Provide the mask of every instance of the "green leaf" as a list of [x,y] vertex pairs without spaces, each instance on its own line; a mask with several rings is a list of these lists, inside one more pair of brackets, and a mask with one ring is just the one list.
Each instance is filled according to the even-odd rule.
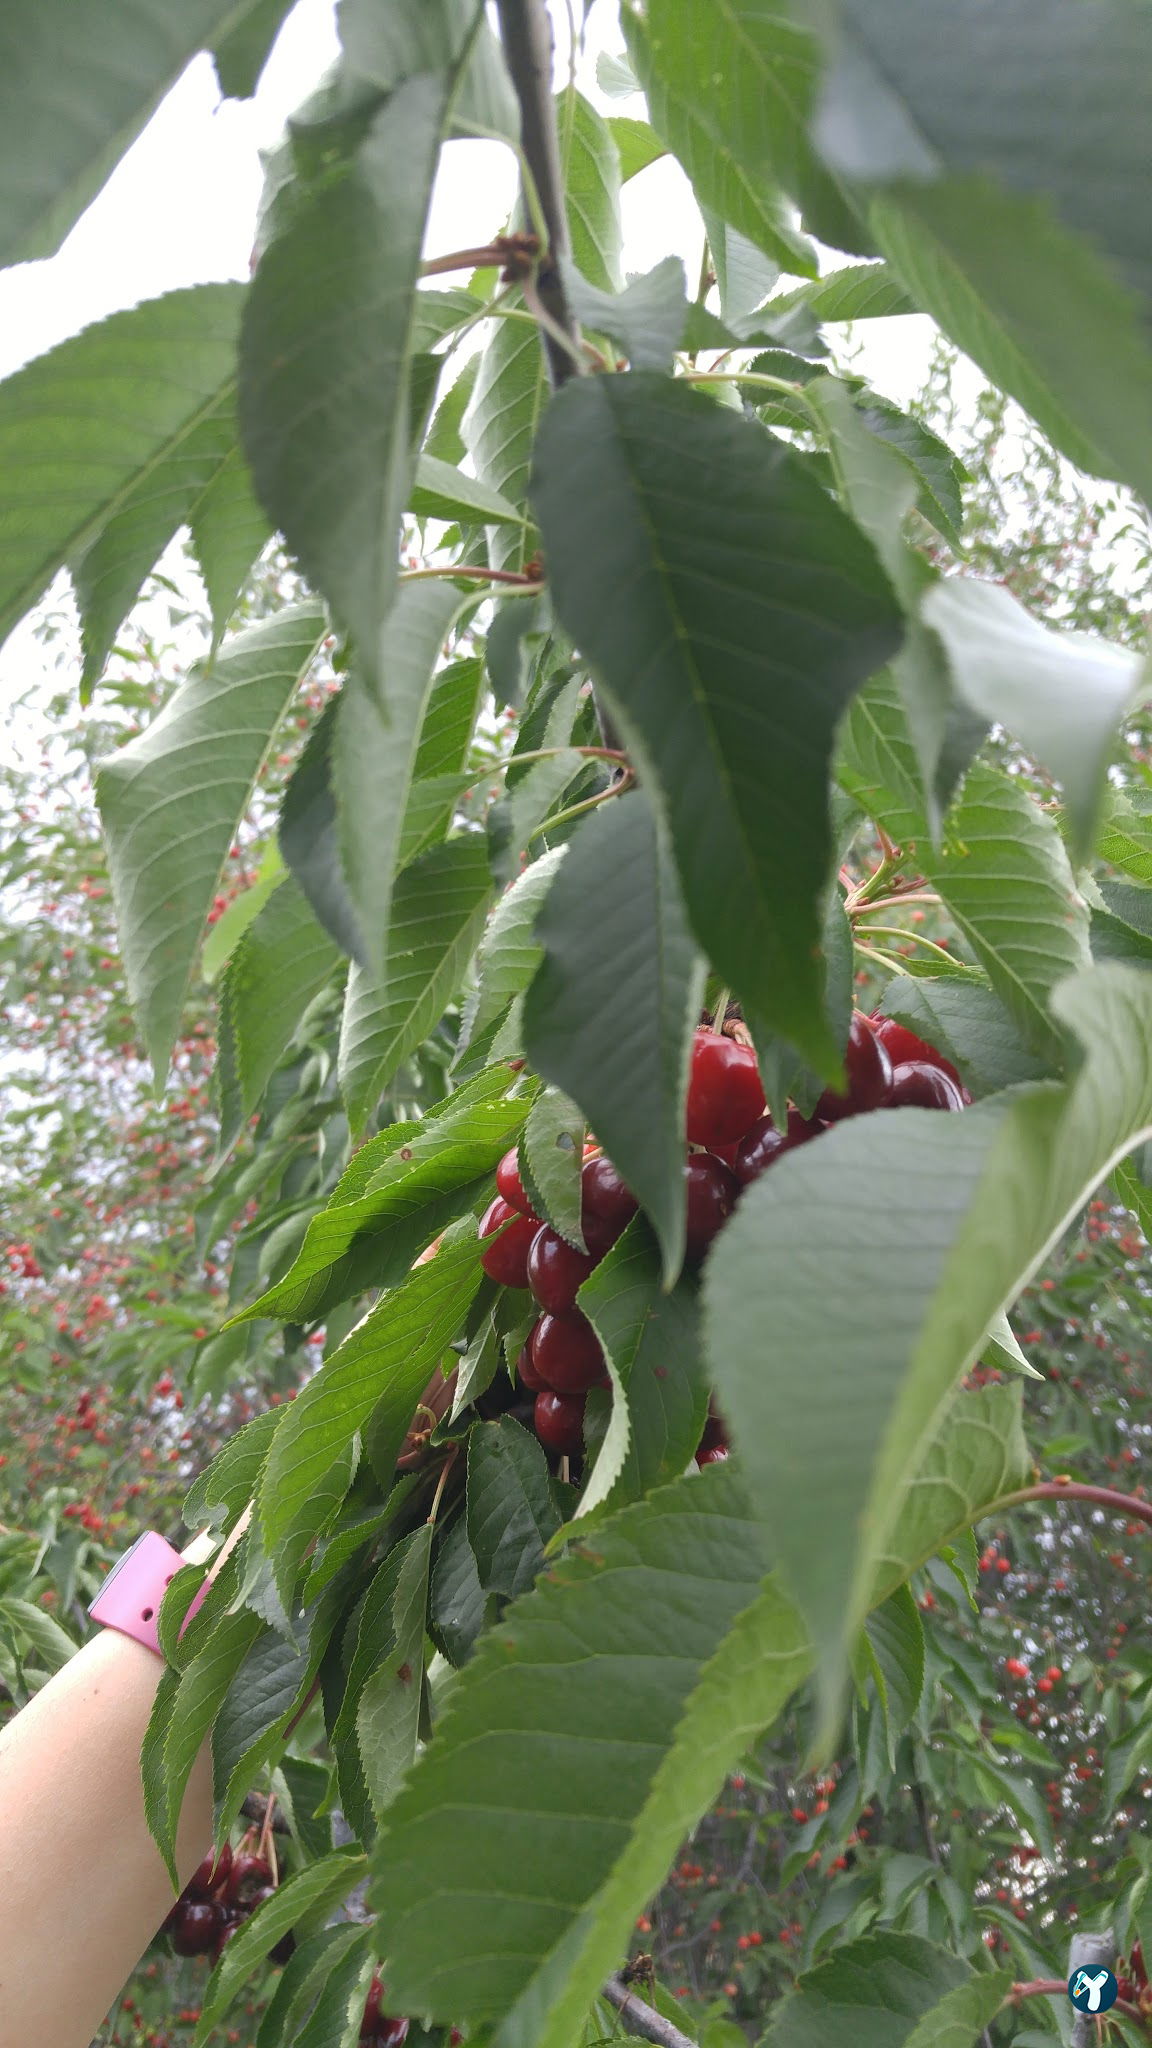
[[[518,508],[526,508],[533,449],[548,396],[548,377],[538,329],[513,292],[505,306],[515,316],[495,319],[483,354],[463,434],[477,477]],[[569,234],[574,265],[595,289],[612,293],[620,286],[619,159],[609,126],[579,93],[558,98],[558,125]],[[491,566],[520,571],[539,548],[534,528],[495,527],[488,535]]]
[[534,936],[535,923],[561,862],[568,852],[566,845],[550,849],[521,873],[496,904],[479,947],[477,961],[478,988],[475,999],[468,1007],[462,1039],[465,1046],[480,1038],[507,1009],[509,1002],[527,988],[545,954]]
[[[380,1235],[391,1222],[422,1213],[439,1215],[439,1199],[462,1189],[471,1193],[474,1184],[493,1171],[505,1151],[515,1145],[532,1102],[532,1091],[506,1068],[493,1068],[428,1113],[421,1122],[391,1127],[362,1146],[323,1210],[311,1220],[301,1248],[289,1271],[236,1321],[273,1316],[300,1323],[314,1320],[318,1292],[360,1239]],[[429,1222],[428,1240],[436,1233]]]
[[220,1018],[220,1048],[218,1073],[221,1101],[220,1151],[224,1154],[234,1144],[249,1114],[255,1109],[312,1000],[322,990],[343,958],[337,946],[316,920],[297,884],[290,878],[281,883],[246,932],[226,970]]
[[458,1668],[465,1663],[484,1624],[487,1603],[467,1534],[466,1514],[462,1510],[446,1530],[439,1543],[431,1583],[429,1625],[431,1635],[449,1662]]
[[278,1583],[286,1599],[292,1590],[281,1570],[288,1538],[314,1532],[314,1497],[353,1439],[382,1405],[388,1430],[376,1416],[377,1436],[386,1433],[396,1458],[420,1394],[465,1315],[480,1279],[478,1240],[471,1220],[449,1233],[437,1254],[383,1296],[301,1391],[273,1440],[261,1479],[258,1512],[267,1552],[276,1558]]
[[[278,192],[272,230],[248,293],[240,344],[240,415],[245,445],[259,497],[315,585],[353,636],[364,671],[376,675],[378,635],[395,590],[398,523],[409,494],[409,359],[424,228],[456,67],[470,24],[460,21],[458,42],[429,70],[419,49],[412,53],[414,75],[400,64],[394,88],[381,105],[365,95],[350,113],[318,108],[311,124],[300,116],[290,130],[295,177]],[[407,32],[411,7],[399,14],[399,34]]]
[[950,979],[915,980],[901,975],[889,982],[879,1005],[880,1012],[901,1022],[955,1063],[972,1095],[978,1099],[1006,1087],[1042,1078],[1051,1070],[1025,1047],[1007,1010],[991,989]]
[[404,77],[453,67],[468,35],[471,39],[451,114],[449,133],[459,136],[490,136],[518,144],[520,132],[519,108],[498,42],[485,20],[476,25],[471,0],[421,0],[421,4],[394,6],[382,11],[374,0],[343,0],[340,21],[341,46],[353,71],[381,91],[391,92]]
[[805,308],[818,322],[825,323],[912,314],[919,310],[887,262],[877,262],[855,265],[828,273],[818,279],[777,296],[765,310],[774,320],[800,308]]
[[987,1504],[1026,1484],[1034,1468],[1022,1425],[1022,1391],[1018,1383],[965,1390],[952,1401],[926,1447],[919,1455],[892,1532],[886,1542],[871,1597],[882,1600],[917,1567],[947,1544],[954,1544]]
[[[224,1444],[191,1487],[183,1503],[182,1516],[186,1526],[195,1530],[214,1526],[224,1519],[230,1522],[238,1516],[252,1497],[272,1438],[287,1412],[281,1408],[268,1408],[237,1430]],[[217,1508],[225,1510],[223,1518],[211,1512]]]
[[947,842],[939,855],[925,860],[925,869],[1030,1048],[1047,1061],[1061,1064],[1066,1053],[1062,1035],[1051,1014],[1051,992],[1062,979],[1087,965],[1087,908],[1077,892],[1068,857],[1054,821],[1016,779],[980,761],[967,774],[960,797],[949,814]]
[[[186,465],[201,456],[205,437],[221,432],[218,424],[234,375],[236,338],[245,291],[238,284],[196,286],[115,314],[38,357],[0,385],[0,639],[37,602],[59,568],[86,548],[113,521],[112,558],[125,548],[125,529],[152,516],[147,508],[153,491],[172,492]],[[140,569],[145,574],[167,535]],[[4,135],[20,131],[9,122]]]
[[547,1088],[534,1103],[526,1121],[519,1146],[520,1171],[536,1212],[578,1250],[586,1250],[581,1227],[583,1150],[586,1128],[583,1116],[560,1090]]
[[[911,2041],[924,2048],[975,2048],[975,2038],[1003,2001],[1012,1982],[1009,1972],[975,1972],[965,1960],[913,1934],[874,1933],[838,1947],[829,1957],[801,1975],[795,1988],[776,2007],[760,2048],[840,2048],[848,2038],[866,2048],[907,2048]],[[952,2035],[956,2012],[975,2014],[970,2031]],[[963,1991],[970,2002],[958,2008],[952,2001]]]
[[429,850],[400,874],[393,894],[387,958],[382,979],[376,980],[354,966],[350,974],[339,1051],[340,1084],[353,1129],[361,1129],[398,1066],[427,1037],[448,1006],[480,937],[491,886],[484,844],[478,834],[468,834]]
[[13,1595],[7,1595],[0,1600],[0,1621],[12,1627],[26,1640],[39,1663],[52,1675],[61,1668],[76,1654],[77,1644],[67,1633],[44,1609],[29,1601]]
[[336,796],[333,784],[333,757],[336,746],[337,723],[358,686],[350,679],[340,694],[329,699],[307,737],[283,795],[277,826],[279,850],[318,922],[342,951],[355,958],[364,959],[364,942],[356,907],[352,900],[340,853]]
[[364,965],[383,973],[405,814],[414,776],[422,726],[441,649],[467,599],[445,582],[412,583],[402,588],[381,633],[378,670],[350,675],[339,705],[333,763],[338,800],[341,866],[364,942]]
[[[90,540],[73,551],[69,565],[81,620],[84,659],[80,691],[85,702],[102,673],[112,644],[148,573],[178,529],[186,524],[200,540],[211,577],[210,600],[218,637],[234,605],[239,585],[268,537],[268,527],[255,504],[239,447],[234,392],[229,382],[216,406],[187,430],[147,472]],[[228,518],[227,540],[222,524]]]
[[781,267],[750,240],[704,206],[702,213],[712,268],[715,274],[722,321],[739,337],[763,326],[757,312],[778,280]]
[[607,125],[617,148],[620,160],[622,184],[628,182],[651,163],[665,154],[665,146],[652,127],[645,121],[630,116],[610,116]]
[[815,158],[807,133],[819,66],[819,46],[804,28],[728,0],[650,0],[642,15],[631,5],[621,11],[629,57],[643,85],[652,124],[684,166],[698,200],[793,274],[814,277],[818,268],[810,243],[791,226],[785,194],[799,202],[807,227],[834,246],[863,250],[860,226],[839,189]]
[[710,1370],[785,1573],[819,1646],[826,1729],[839,1699],[844,1660],[872,1584],[874,1568],[926,1441],[997,1314],[1012,1302],[1092,1189],[1152,1126],[1152,991],[1142,973],[1099,967],[1064,983],[1053,1000],[1057,1018],[1084,1046],[1084,1061],[1069,1087],[1047,1084],[990,1100],[957,1116],[898,1110],[852,1120],[781,1160],[747,1194],[710,1255],[705,1281],[705,1331]]
[[232,1682],[211,1730],[217,1841],[226,1839],[248,1791],[282,1748],[288,1718],[300,1704],[323,1645],[310,1654],[307,1643],[290,1644],[270,1627],[252,1642]]
[[[647,785],[658,791],[669,818],[689,915],[713,965],[750,1007],[832,1079],[839,1065],[823,1010],[819,925],[832,852],[827,782],[836,725],[856,689],[900,644],[901,624],[892,594],[868,543],[787,447],[688,388],[644,374],[574,380],[556,396],[539,438],[534,488],[558,617],[596,667]],[[678,453],[670,476],[667,447]]]
[[684,1275],[670,1293],[662,1291],[660,1261],[650,1231],[642,1221],[633,1223],[581,1288],[577,1300],[599,1336],[612,1372],[614,1388],[609,1426],[581,1497],[580,1516],[604,1504],[618,1508],[685,1471],[700,1442],[708,1410],[708,1390],[703,1371],[696,1282]]
[[931,35],[908,0],[849,0],[814,132],[826,162],[878,195],[869,216],[882,247],[919,301],[998,384],[1031,411],[1048,435],[1079,466],[1123,478],[1148,497],[1152,483],[1152,428],[1148,424],[1152,365],[1147,332],[1152,271],[1131,199],[1148,180],[1146,125],[1136,80],[1152,55],[1152,35],[1142,9],[1104,3],[1088,18],[1074,0],[1026,0],[1008,20],[976,24],[956,0],[934,15]]
[[968,472],[946,444],[919,419],[905,412],[870,390],[856,394],[857,409],[871,432],[898,450],[916,474],[921,486],[916,508],[958,552],[962,547],[960,532],[963,516],[962,486],[968,481]]
[[1097,850],[1101,858],[1143,884],[1152,883],[1152,814],[1140,806],[1140,796],[1115,794],[1107,810],[1097,840]]
[[484,691],[483,664],[479,656],[469,656],[450,663],[435,674],[426,708],[414,768],[415,780],[430,780],[462,771],[467,764],[473,731]]
[[250,1974],[283,1935],[333,1909],[363,1880],[367,1869],[366,1858],[358,1848],[340,1849],[291,1875],[269,1898],[261,1902],[228,1943],[208,1981],[192,2048],[207,2048],[214,2030],[228,2011]]
[[253,1612],[244,1611],[222,1617],[208,1643],[179,1675],[166,1668],[143,1742],[141,1760],[148,1824],[178,1891],[179,1887],[175,1861],[177,1831],[182,1802],[189,1777],[204,1740],[254,1639],[262,1632],[262,1622]]
[[916,1713],[923,1692],[925,1672],[925,1650],[924,1631],[916,1601],[905,1583],[870,1614],[865,1630],[882,1701],[890,1767],[895,1770],[897,1741]]
[[921,598],[928,569],[922,557],[911,550],[903,536],[906,517],[916,500],[920,477],[900,451],[872,431],[843,381],[823,376],[810,383],[804,398],[823,417],[833,462],[843,496],[856,521],[871,540],[906,614],[904,641],[891,666],[915,750],[933,838],[938,837],[941,807],[936,796],[936,776],[946,736],[951,697],[948,669],[939,640],[920,620]]
[[238,34],[259,0],[187,0],[145,0],[128,15],[111,16],[100,0],[18,0],[6,13],[0,84],[0,265],[52,256],[195,53],[231,30]]
[[1119,742],[1121,723],[1145,686],[1146,665],[1138,655],[1083,632],[1057,632],[1031,617],[1005,587],[962,579],[950,579],[931,588],[923,602],[923,617],[943,641],[957,689],[978,714],[1005,727],[1063,786],[1072,857],[1078,864],[1088,856],[1095,841],[1099,811],[1105,795],[1107,770]]
[[233,899],[206,932],[201,950],[200,968],[202,978],[209,986],[219,977],[244,934],[287,873],[277,842],[273,839],[268,844],[257,870],[256,879]]
[[561,1521],[545,1456],[534,1436],[508,1415],[495,1421],[477,1423],[469,1433],[467,1467],[467,1534],[483,1591],[513,1596],[529,1589],[541,1567],[548,1542],[560,1526]]
[[324,616],[314,605],[292,607],[238,633],[210,667],[195,670],[143,732],[99,766],[96,787],[108,853],[127,980],[158,1081],[162,1081],[178,1027],[195,953],[237,825],[246,811],[259,770],[286,708],[313,659],[324,631]]
[[296,1949],[281,1974],[260,2022],[254,2048],[282,2048],[283,2041],[299,2039],[299,2027],[316,2005],[317,1999],[347,1951],[364,1943],[366,1930],[357,1922],[345,1922],[324,1929]]
[[[730,1474],[717,1469],[670,1487],[596,1531],[594,1546],[566,1557],[481,1642],[455,1688],[435,1737],[392,1808],[378,1845],[372,1894],[395,2003],[456,2022],[507,2015],[500,2042],[548,2048],[568,2040],[625,1942],[629,1923],[659,1881],[688,1820],[706,1804],[717,1778],[718,1724],[732,1725],[732,1700],[713,1700],[707,1729],[679,1753],[676,1776],[659,1768],[695,1688],[734,1622],[754,1602],[763,1565],[759,1540]],[[784,1613],[772,1648],[743,1666],[759,1697],[760,1728],[801,1675],[805,1660]],[[647,1868],[629,1870],[622,1896],[604,1897],[621,1876],[620,1859],[641,1855]],[[661,1807],[637,1825],[659,1778]],[[557,1859],[554,1834],[563,1814],[565,1854]]]
[[[666,1280],[671,1284],[682,1261],[685,1208],[683,1121],[691,1043],[703,992],[704,966],[686,925],[680,891],[663,826],[640,791],[612,801],[582,823],[539,913],[535,930],[546,951],[525,1003],[525,1040],[532,1066],[579,1104],[604,1147],[650,1216],[660,1241]],[[630,878],[627,892],[617,885],[624,874]]]
[[357,1737],[372,1808],[378,1819],[390,1805],[416,1756],[421,1707],[426,1612],[428,1606],[432,1527],[427,1521],[407,1540],[393,1598],[391,1641],[361,1691],[356,1718]]
[[409,491],[408,508],[419,517],[472,522],[524,524],[525,515],[494,489],[450,464],[423,453],[417,460],[415,479]]
[[607,335],[621,346],[633,369],[670,370],[683,331],[686,309],[686,285],[683,263],[678,257],[668,256],[649,272],[631,279],[622,293],[614,295],[591,286],[569,262],[563,265],[568,300],[578,319],[592,331]]
[[285,19],[291,8],[292,0],[255,0],[235,26],[230,24],[214,43],[212,54],[221,93],[230,98],[249,98],[254,95],[262,72]]

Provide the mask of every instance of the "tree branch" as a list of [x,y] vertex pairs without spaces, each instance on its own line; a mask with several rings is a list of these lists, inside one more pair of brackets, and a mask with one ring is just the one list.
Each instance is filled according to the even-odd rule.
[[[553,387],[558,387],[575,373],[579,336],[559,271],[559,259],[569,252],[560,150],[553,95],[553,33],[545,0],[497,0],[503,48],[521,113],[521,146],[547,235],[548,247],[541,252],[536,277],[537,293],[548,315],[571,340],[571,352],[544,329],[541,334]],[[526,219],[531,220],[532,210],[526,196]]]
[[601,1995],[620,2012],[625,2029],[633,2035],[653,2043],[659,2048],[698,2048],[693,2040],[643,2001],[617,1977],[612,1977],[602,1986]]

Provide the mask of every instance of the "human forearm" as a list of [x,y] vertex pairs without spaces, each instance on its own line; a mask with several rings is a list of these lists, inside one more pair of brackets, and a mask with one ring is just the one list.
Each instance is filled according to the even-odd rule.
[[[172,1885],[146,1825],[140,1776],[140,1749],[163,1666],[152,1652],[112,1629],[105,1629],[74,1657],[0,1734],[0,2048],[86,2048],[172,1903]],[[182,1881],[190,1876],[209,1845],[212,1832],[211,1772],[207,1745],[192,1772],[181,1817],[178,1858]]]

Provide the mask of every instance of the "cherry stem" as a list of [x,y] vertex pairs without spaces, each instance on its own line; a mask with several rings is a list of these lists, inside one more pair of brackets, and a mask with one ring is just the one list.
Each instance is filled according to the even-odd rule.
[[712,1029],[717,1033],[722,1032],[727,1015],[727,1011],[730,998],[730,991],[729,987],[723,987],[713,1015]]
[[865,927],[876,936],[894,938],[920,947],[931,954],[949,962],[952,966],[956,965],[955,957],[944,947],[926,937],[900,927]]
[[535,592],[543,588],[543,584],[520,572],[498,569],[480,565],[451,565],[453,566],[428,567],[400,572],[399,580],[406,581],[439,578],[470,578],[517,586],[526,591]]
[[448,1478],[457,1459],[457,1448],[453,1446],[441,1469],[427,1519],[428,1525],[435,1527],[438,1512]]
[[588,811],[602,803],[623,793],[632,786],[635,779],[632,767],[626,767],[619,779],[608,788],[548,818],[529,835],[529,843],[544,833],[551,831]]
[[586,757],[610,760],[627,769],[630,765],[627,755],[619,749],[601,746],[573,746],[528,750],[510,755],[502,765],[507,768],[526,762],[558,757],[564,753],[574,753]]
[[301,1721],[319,1691],[321,1681],[318,1675],[309,1688],[300,1706],[287,1725],[283,1732],[281,1740],[285,1745]]
[[1152,1502],[1114,1489],[1058,1477],[1053,1480],[1040,1482],[1001,1498],[981,1511],[978,1519],[984,1520],[1023,1503],[1047,1499],[1075,1499],[1091,1503],[1152,1527]]
[[886,953],[866,945],[854,933],[853,938],[854,950],[863,957],[871,960],[890,974],[897,975],[904,971],[901,961]]
[[858,914],[863,915],[878,911],[902,907],[906,903],[926,903],[939,906],[941,899],[936,891],[910,887],[906,890],[899,891],[889,896],[869,900],[854,906]]
[[[1044,1996],[1067,1996],[1067,1980],[1036,1979],[1014,1983],[1005,1998],[1001,2010],[1008,2006],[1017,2006],[1026,1998]],[[1148,2024],[1147,2015],[1129,2001],[1117,1999],[1110,2010],[1121,2013],[1139,2023],[1146,2031]]]

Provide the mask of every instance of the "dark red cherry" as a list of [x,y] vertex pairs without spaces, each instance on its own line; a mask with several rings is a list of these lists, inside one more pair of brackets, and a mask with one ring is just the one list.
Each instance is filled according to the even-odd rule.
[[583,1393],[603,1376],[605,1368],[601,1345],[591,1324],[581,1312],[573,1311],[566,1315],[544,1314],[536,1323],[531,1340],[531,1362],[545,1389],[566,1394]]
[[876,1109],[885,1101],[891,1080],[891,1060],[883,1043],[876,1034],[868,1017],[856,1010],[852,1016],[845,1055],[848,1089],[844,1095],[827,1088],[817,1103],[816,1116],[828,1122]]
[[381,2020],[381,2012],[383,1987],[380,1975],[376,1971],[371,1981],[360,2026],[361,2039],[374,2035]]
[[241,1852],[233,1857],[226,1893],[229,1902],[237,1903],[255,1889],[269,1885],[272,1875],[269,1863],[262,1856]]
[[544,1391],[537,1396],[534,1413],[534,1426],[538,1439],[545,1448],[561,1455],[580,1456],[583,1450],[583,1420],[586,1398],[584,1393]]
[[926,1062],[942,1069],[959,1087],[963,1086],[958,1070],[944,1055],[909,1029],[893,1019],[873,1016],[871,1021],[875,1034],[885,1046],[893,1067],[910,1062]]
[[538,1228],[532,1240],[527,1259],[527,1275],[529,1287],[542,1308],[554,1314],[563,1314],[574,1309],[578,1290],[594,1269],[597,1261],[593,1255],[579,1252],[548,1225]]
[[522,1384],[533,1392],[540,1392],[547,1384],[540,1376],[533,1361],[532,1352],[532,1340],[542,1318],[538,1318],[517,1357],[516,1366],[517,1374]]
[[496,1169],[496,1185],[499,1194],[508,1205],[519,1213],[539,1221],[521,1177],[517,1152],[514,1147],[504,1155]]
[[694,1038],[687,1098],[686,1131],[689,1142],[706,1146],[731,1144],[739,1140],[763,1112],[765,1101],[755,1053],[720,1033],[698,1029]]
[[638,1206],[636,1199],[611,1161],[603,1154],[585,1160],[582,1172],[582,1224],[586,1232],[588,1220],[592,1218],[607,1225],[616,1226],[618,1235],[635,1214]]
[[737,1148],[734,1166],[735,1176],[742,1185],[746,1185],[759,1177],[788,1147],[787,1135],[776,1127],[771,1117],[767,1115],[756,1122]]
[[382,2016],[377,2026],[374,2039],[374,2048],[401,2048],[409,2033],[410,2022],[407,2017],[396,2017]]
[[696,1465],[702,1469],[706,1466],[716,1462],[726,1461],[730,1454],[728,1445],[724,1443],[718,1443],[713,1445],[701,1446],[696,1453]]
[[296,1949],[296,1936],[291,1930],[279,1939],[269,1951],[268,1960],[275,1965],[283,1967],[290,1961]]
[[499,1230],[500,1236],[484,1249],[480,1263],[488,1276],[502,1285],[518,1288],[527,1287],[527,1258],[532,1241],[540,1227],[536,1219],[521,1215],[501,1196],[496,1196],[480,1220],[478,1234],[483,1240]]
[[728,1456],[728,1439],[725,1424],[719,1415],[710,1411],[695,1455],[698,1467]]
[[222,1916],[216,1903],[209,1900],[189,1899],[183,1901],[173,1918],[171,1941],[175,1953],[185,1958],[205,1954],[214,1946],[222,1925]]
[[915,1106],[931,1109],[960,1110],[965,1106],[963,1089],[941,1066],[925,1061],[906,1061],[895,1067],[886,1107]]
[[218,1857],[211,1852],[203,1859],[186,1888],[187,1894],[205,1897],[226,1883],[229,1877],[233,1860],[231,1843],[225,1842]]
[[734,1173],[719,1160],[706,1153],[697,1153],[690,1156],[685,1167],[687,1190],[687,1256],[694,1261],[701,1258],[731,1213],[741,1186]]

